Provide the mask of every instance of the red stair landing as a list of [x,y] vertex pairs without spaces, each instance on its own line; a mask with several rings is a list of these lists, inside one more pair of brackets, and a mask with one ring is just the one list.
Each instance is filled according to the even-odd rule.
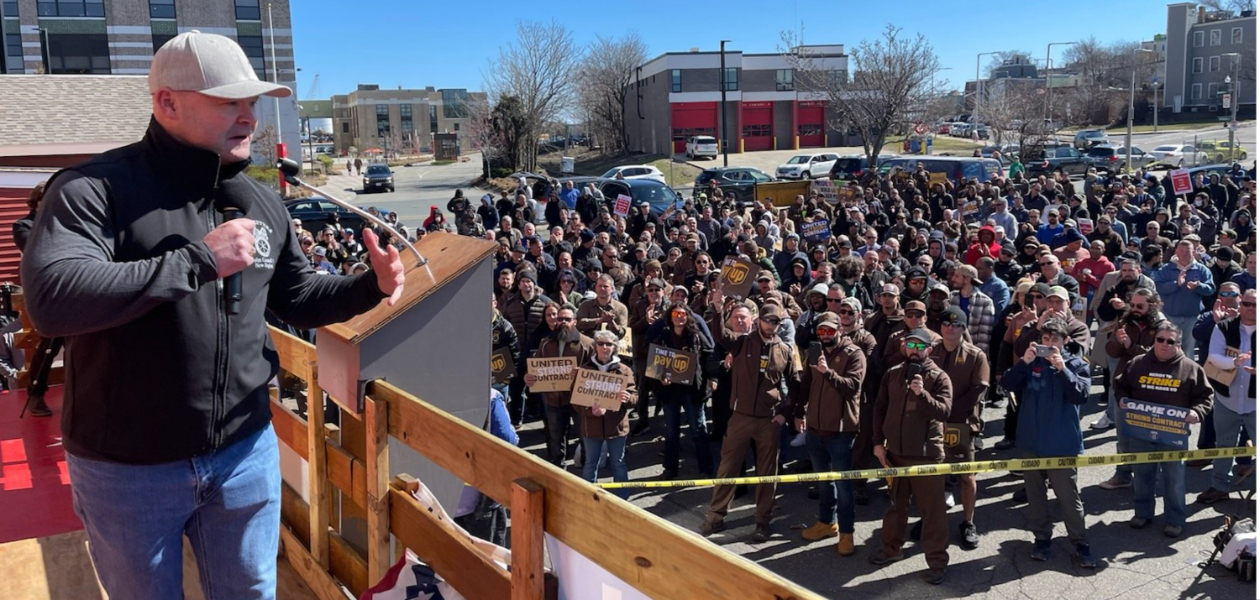
[[45,399],[54,412],[53,417],[37,418],[28,415],[22,419],[18,418],[26,399],[25,391],[0,393],[0,544],[17,540],[45,537],[82,529],[82,524],[73,511],[71,494],[60,430],[62,388],[58,385],[48,390]]

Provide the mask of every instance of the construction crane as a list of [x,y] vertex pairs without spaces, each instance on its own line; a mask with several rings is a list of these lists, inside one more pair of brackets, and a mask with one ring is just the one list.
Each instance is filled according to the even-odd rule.
[[316,73],[304,97],[309,100],[314,100],[318,99],[320,73]]

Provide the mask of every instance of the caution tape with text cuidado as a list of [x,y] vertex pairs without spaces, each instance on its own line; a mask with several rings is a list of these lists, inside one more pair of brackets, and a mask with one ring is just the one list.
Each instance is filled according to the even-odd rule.
[[1066,468],[1087,468],[1121,464],[1134,464],[1255,456],[1255,446],[1185,451],[1165,451],[1067,457],[1034,458],[933,464],[891,468],[759,477],[716,478],[712,479],[602,483],[595,484],[604,489],[708,487],[720,485],[745,485],[775,483],[800,483],[843,480],[854,480],[1010,471],[1048,470]]

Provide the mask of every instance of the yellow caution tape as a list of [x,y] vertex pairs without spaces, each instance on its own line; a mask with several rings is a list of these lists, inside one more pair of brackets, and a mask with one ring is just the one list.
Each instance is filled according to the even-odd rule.
[[1015,470],[1019,471],[1098,467],[1120,464],[1136,464],[1226,458],[1257,455],[1254,446],[1185,451],[1169,451],[1064,457],[1017,459],[933,464],[892,468],[760,477],[717,478],[711,479],[596,483],[598,487],[606,489],[708,487],[720,485],[746,485],[776,483],[800,483],[826,481],[980,473]]

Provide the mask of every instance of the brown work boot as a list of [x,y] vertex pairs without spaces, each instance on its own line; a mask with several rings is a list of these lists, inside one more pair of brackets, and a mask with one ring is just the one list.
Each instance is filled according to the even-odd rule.
[[722,531],[726,528],[724,520],[706,520],[702,525],[700,529],[701,534],[706,537],[713,535]]
[[803,530],[801,534],[804,540],[812,542],[828,538],[837,534],[839,527],[835,524],[828,524],[820,521]]
[[852,556],[856,550],[852,533],[841,533],[838,538],[837,549],[838,554],[845,557]]
[[36,396],[29,399],[29,406],[28,411],[31,416],[36,417],[50,417],[53,413],[42,396]]

